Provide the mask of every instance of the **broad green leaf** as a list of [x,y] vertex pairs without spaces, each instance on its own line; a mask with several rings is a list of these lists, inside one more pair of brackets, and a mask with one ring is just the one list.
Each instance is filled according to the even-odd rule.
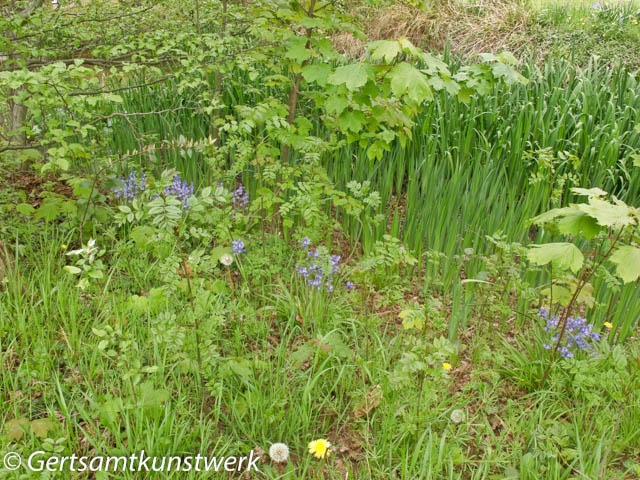
[[589,215],[596,219],[598,223],[603,226],[614,226],[618,227],[635,224],[635,220],[632,215],[632,211],[627,205],[620,201],[616,204],[596,198],[591,197],[588,204],[579,204],[578,208]]
[[31,422],[31,427],[34,435],[40,438],[47,438],[49,431],[55,428],[55,424],[51,419],[47,418],[38,419]]
[[337,68],[335,72],[329,77],[328,82],[333,85],[338,85],[345,84],[349,91],[354,91],[359,89],[367,83],[367,81],[374,79],[374,69],[370,64],[364,63],[355,63]]
[[348,99],[342,96],[336,95],[332,95],[327,98],[325,102],[324,107],[328,114],[333,114],[338,115],[342,113],[348,104]]
[[306,81],[310,83],[314,82],[321,86],[327,85],[328,78],[332,71],[331,65],[325,64],[312,64],[304,67],[301,71],[302,76]]
[[577,195],[584,195],[590,197],[599,197],[606,196],[607,192],[599,188],[595,187],[590,189],[579,188],[575,187],[577,188],[572,188],[571,191]]
[[569,207],[564,207],[562,208],[558,208],[552,209],[537,216],[531,219],[531,223],[536,224],[543,224],[548,223],[554,221],[558,217],[573,212],[581,213],[576,209]]
[[597,223],[596,219],[585,213],[574,209],[568,209],[570,210],[557,221],[558,228],[560,232],[567,235],[582,236],[587,239],[592,239],[600,232],[601,228]]
[[394,94],[398,97],[406,96],[413,101],[417,103],[432,99],[433,95],[426,76],[412,65],[406,62],[403,62],[393,67],[388,75],[391,80],[391,88]]
[[339,124],[342,130],[348,130],[356,133],[360,131],[365,118],[363,113],[359,111],[347,111],[342,113],[339,118]]
[[372,60],[379,60],[383,59],[387,63],[391,63],[401,52],[401,47],[400,42],[396,41],[386,40],[378,40],[380,41],[375,41],[368,44],[371,52],[371,56]]
[[79,274],[82,270],[76,266],[68,265],[64,267],[64,270],[74,275]]
[[4,427],[8,437],[9,441],[17,441],[21,440],[24,435],[25,431],[29,426],[29,422],[27,418],[22,417],[15,419],[9,420],[5,423]]
[[626,245],[619,248],[610,256],[610,261],[616,265],[616,272],[622,279],[625,284],[637,280],[640,276],[640,248],[633,246]]
[[28,216],[35,212],[35,208],[31,205],[27,203],[21,203],[16,206],[16,210],[20,213],[26,216]]
[[533,245],[528,251],[527,256],[530,261],[538,265],[545,265],[551,263],[555,266],[563,270],[570,270],[575,273],[581,269],[584,261],[584,257],[581,251],[572,243],[547,243],[540,245]]
[[285,57],[295,61],[299,64],[301,64],[312,56],[312,51],[306,48],[307,39],[304,37],[292,37],[288,42],[287,49],[285,53]]

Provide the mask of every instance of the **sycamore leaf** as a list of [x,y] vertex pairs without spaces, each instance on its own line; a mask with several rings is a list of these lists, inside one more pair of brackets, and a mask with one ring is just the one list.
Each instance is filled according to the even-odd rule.
[[572,243],[548,243],[540,245],[533,245],[528,251],[527,256],[530,261],[538,265],[545,265],[549,263],[563,270],[572,270],[574,273],[580,270],[584,261],[584,257],[581,251]]
[[394,94],[398,97],[405,95],[410,99],[417,103],[432,99],[433,95],[426,76],[412,65],[406,62],[403,62],[393,67],[389,74],[391,81],[391,88]]
[[285,57],[290,59],[300,64],[302,64],[306,60],[310,58],[312,54],[311,50],[306,48],[307,39],[303,37],[292,37],[288,42],[288,47],[285,53]]
[[584,195],[590,197],[599,197],[606,196],[607,192],[597,187],[589,189],[579,188],[575,187],[577,188],[572,188],[571,191],[577,195]]
[[333,74],[329,76],[328,83],[335,85],[345,84],[349,91],[354,91],[359,89],[365,85],[370,80],[374,80],[374,69],[370,64],[362,63],[354,63],[337,68]]
[[344,130],[349,130],[355,133],[359,132],[365,119],[364,114],[360,111],[347,111],[342,113],[339,118],[340,127]]
[[592,239],[599,233],[601,228],[597,223],[596,219],[585,213],[575,209],[569,209],[572,210],[568,212],[559,219],[557,223],[559,231],[563,234],[577,236],[582,236],[588,239]]
[[379,60],[383,59],[387,63],[391,63],[401,52],[401,47],[400,42],[396,41],[386,40],[380,40],[369,43],[369,47],[371,52],[371,56],[372,60]]
[[619,248],[614,252],[610,258],[610,261],[616,265],[616,272],[622,279],[625,284],[637,280],[640,276],[640,248],[627,245]]
[[596,219],[598,224],[604,226],[620,226],[631,225],[635,223],[634,217],[632,215],[632,210],[625,204],[619,201],[615,204],[597,198],[591,197],[588,204],[581,204],[577,207],[587,214]]
[[537,216],[531,219],[531,223],[536,224],[543,224],[548,223],[554,220],[558,217],[569,213],[574,211],[579,213],[579,210],[573,208],[567,207],[559,208],[552,209]]
[[336,95],[330,95],[326,100],[324,106],[326,111],[330,114],[334,114],[338,115],[344,111],[348,104],[348,99],[342,96]]
[[313,65],[308,65],[301,69],[301,73],[303,77],[306,81],[310,83],[314,82],[321,86],[326,85],[328,78],[332,71],[331,65],[326,64],[311,64]]

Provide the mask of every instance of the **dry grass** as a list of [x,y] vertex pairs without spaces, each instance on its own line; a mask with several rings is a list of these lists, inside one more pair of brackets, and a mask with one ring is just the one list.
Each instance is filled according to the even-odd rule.
[[[448,42],[453,53],[465,57],[472,56],[481,52],[498,52],[506,49],[517,55],[540,55],[529,32],[529,27],[532,22],[532,13],[524,2],[516,0],[478,0],[472,4],[458,0],[448,0],[420,9],[403,3],[399,3],[374,9],[362,6],[354,7],[356,16],[362,19],[364,30],[369,40],[390,39],[405,37],[416,45],[438,51],[443,50]],[[363,42],[349,35],[342,34],[334,39],[337,47],[340,51],[355,56],[361,55]]]

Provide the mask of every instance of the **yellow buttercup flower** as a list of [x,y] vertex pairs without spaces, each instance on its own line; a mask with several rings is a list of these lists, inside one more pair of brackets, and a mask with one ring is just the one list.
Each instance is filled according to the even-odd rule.
[[67,249],[67,245],[66,244],[62,244],[61,247],[62,250]]
[[314,455],[317,459],[323,459],[328,456],[329,456],[330,452],[331,443],[324,439],[319,439],[311,442],[308,444],[309,453]]
[[443,363],[443,368],[448,371],[452,369],[452,365],[448,363]]
[[613,324],[609,322],[605,322],[604,325],[606,327],[609,329],[613,328]]

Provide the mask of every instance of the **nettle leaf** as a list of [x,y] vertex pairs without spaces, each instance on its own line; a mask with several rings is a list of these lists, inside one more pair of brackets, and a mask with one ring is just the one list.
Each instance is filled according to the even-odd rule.
[[616,265],[616,272],[622,279],[625,284],[637,280],[640,276],[640,248],[626,245],[619,248],[614,252],[610,258],[610,261]]
[[372,65],[365,63],[356,63],[337,68],[335,72],[329,77],[328,82],[333,85],[338,85],[345,84],[349,91],[356,91],[362,87],[370,80],[374,80],[375,73]]
[[433,94],[426,76],[412,65],[406,62],[403,62],[393,67],[389,74],[391,81],[391,88],[393,92],[397,97],[401,97],[405,95],[410,99],[417,103],[421,103],[426,100],[432,100]]
[[534,245],[527,251],[527,256],[530,261],[537,265],[545,265],[551,263],[555,266],[563,270],[570,270],[575,273],[581,269],[584,261],[584,257],[581,251],[572,243],[548,243],[540,245]]
[[596,219],[598,224],[604,226],[614,226],[619,227],[629,225],[633,225],[635,222],[631,208],[617,199],[616,204],[593,197],[591,197],[588,204],[582,204],[578,205],[579,209]]
[[304,67],[301,71],[302,76],[306,81],[310,83],[314,82],[321,86],[327,85],[328,78],[332,71],[332,67],[327,64],[312,64]]
[[369,47],[371,54],[372,60],[379,60],[383,59],[387,63],[391,63],[401,52],[401,44],[397,41],[384,40],[380,40],[369,43]]

